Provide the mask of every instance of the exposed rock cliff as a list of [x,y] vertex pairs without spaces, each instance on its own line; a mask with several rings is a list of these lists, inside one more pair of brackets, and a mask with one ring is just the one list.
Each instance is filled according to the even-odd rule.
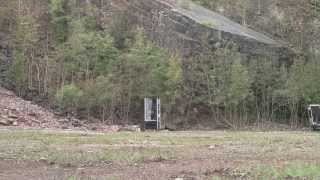
[[[223,45],[223,44],[231,41],[237,44],[240,52],[250,56],[261,56],[272,57],[278,59],[287,57],[289,52],[284,43],[275,40],[261,33],[252,30],[232,21],[225,17],[200,6],[188,1],[168,0],[124,0],[120,2],[121,6],[122,7],[126,6],[132,18],[132,21],[144,27],[151,39],[153,39],[157,44],[170,50],[171,51],[177,51],[182,52],[183,56],[188,57],[200,53],[204,50],[215,48]],[[110,5],[117,5],[119,8],[119,2],[113,0]]]

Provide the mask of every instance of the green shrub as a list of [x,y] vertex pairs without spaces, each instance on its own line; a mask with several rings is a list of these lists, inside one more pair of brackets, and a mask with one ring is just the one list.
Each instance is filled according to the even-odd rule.
[[56,96],[56,100],[59,107],[61,111],[70,113],[71,112],[75,112],[79,104],[79,102],[81,98],[83,95],[83,91],[78,87],[74,84],[69,84],[71,85],[66,85],[61,88],[61,89],[57,91]]

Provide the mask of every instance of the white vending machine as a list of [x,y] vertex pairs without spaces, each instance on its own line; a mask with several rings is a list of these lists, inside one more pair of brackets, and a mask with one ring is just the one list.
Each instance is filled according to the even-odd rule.
[[161,123],[161,103],[160,98],[145,98],[144,101],[144,129],[147,129],[160,130],[162,126]]

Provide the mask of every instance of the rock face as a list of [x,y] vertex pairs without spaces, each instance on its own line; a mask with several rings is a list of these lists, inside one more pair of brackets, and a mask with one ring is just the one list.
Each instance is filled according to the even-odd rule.
[[[233,42],[238,45],[240,52],[252,57],[261,56],[279,59],[288,57],[289,50],[285,47],[286,45],[282,42],[276,41],[261,33],[256,32],[239,24],[232,21],[225,17],[186,0],[122,0],[122,7],[126,5],[133,22],[143,27],[148,33],[151,39],[157,43],[160,46],[164,47],[173,52],[176,51],[180,52],[184,57],[189,57],[200,53],[206,50],[220,47],[227,43]],[[115,4],[119,5],[119,3],[110,3]],[[115,2],[118,0],[111,0]]]

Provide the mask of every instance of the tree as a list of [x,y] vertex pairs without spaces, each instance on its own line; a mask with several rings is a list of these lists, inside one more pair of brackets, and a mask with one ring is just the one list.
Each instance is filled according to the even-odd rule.
[[230,83],[227,88],[226,103],[226,108],[228,108],[230,112],[230,120],[233,120],[233,126],[238,125],[236,126],[240,126],[247,125],[247,121],[248,121],[247,117],[245,117],[247,113],[246,102],[250,95],[250,79],[247,68],[241,64],[241,60],[240,57],[235,57],[235,58],[230,68]]
[[112,71],[111,74],[113,78],[113,83],[117,85],[114,87],[119,87],[120,92],[120,106],[122,110],[122,118],[128,120],[131,108],[133,107],[138,108],[141,104],[140,102],[146,97],[164,97],[166,90],[167,73],[168,61],[169,57],[165,51],[157,47],[147,40],[144,34],[143,30],[139,29],[135,37],[135,41],[129,48],[128,52],[122,54],[116,62]]
[[2,32],[11,33],[11,32],[13,29],[14,25],[16,21],[16,15],[17,14],[13,13],[17,6],[17,1],[11,0],[3,0],[0,5],[0,32]]
[[69,30],[69,25],[71,18],[69,15],[70,8],[69,8],[67,0],[50,0],[50,14],[52,19],[51,23],[53,27],[55,36],[58,43],[62,43],[66,41],[68,36]]
[[59,106],[60,111],[67,113],[76,114],[79,103],[83,95],[83,91],[78,87],[74,84],[70,84],[62,87],[61,88],[61,89],[57,91],[56,96],[56,100]]
[[13,62],[10,68],[10,74],[11,78],[9,79],[12,79],[14,83],[16,92],[21,96],[26,90],[28,80],[26,74],[27,74],[26,70],[27,72],[26,65],[27,67],[27,62],[24,55],[22,53],[16,52],[14,54]]
[[[296,59],[294,65],[290,68],[290,72],[288,81],[287,86],[288,84],[288,90],[290,99],[291,121],[291,125],[295,127],[299,126],[299,121],[300,117],[305,117],[305,107],[310,104],[316,104],[320,103],[320,84],[319,86],[320,81],[318,77],[317,73],[320,69],[320,63],[316,60],[306,61],[300,58],[301,59]],[[304,121],[301,122],[304,123]]]
[[306,61],[299,59],[297,60],[296,60],[294,65],[292,66],[289,78],[288,87],[289,88],[291,97],[295,99],[296,102],[300,100],[307,104],[315,104],[320,103],[320,80],[317,76],[317,71],[318,73],[320,69],[320,65],[319,62],[315,60],[311,61]]
[[36,23],[36,19],[31,15],[27,14],[28,15],[19,15],[17,18],[17,22],[16,29],[14,33],[14,45],[13,62],[11,67],[11,71],[13,79],[19,88],[17,90],[22,93],[23,84],[28,86],[23,88],[25,89],[32,90],[34,87],[34,73],[35,71],[38,83],[38,87],[40,90],[40,71],[39,64],[36,60],[37,49],[39,41],[38,28],[39,25]]
[[118,92],[120,91],[116,84],[112,83],[111,78],[109,77],[100,76],[96,78],[94,90],[95,88],[97,92],[97,103],[100,107],[102,113],[101,114],[102,119],[101,117],[102,122],[105,122],[108,109],[109,109],[109,114],[108,120],[111,120],[112,125],[114,122],[114,118],[113,113],[114,115],[115,102],[114,102]]
[[134,38],[134,34],[132,31],[133,27],[130,22],[130,17],[127,11],[120,11],[115,13],[113,18],[112,19],[112,23],[107,28],[110,32],[111,37],[113,37],[114,46],[120,50],[128,48],[130,44],[129,44]]
[[230,83],[230,84],[227,91],[227,98],[229,103],[233,105],[238,105],[247,98],[250,94],[250,84],[248,72],[247,68],[241,64],[241,62],[239,58],[236,58],[231,66]]
[[130,89],[139,97],[142,98],[148,96],[161,96],[165,91],[166,74],[168,65],[168,61],[169,57],[163,50],[157,47],[147,40],[142,31],[141,30],[136,34],[135,42],[130,49],[128,54],[125,54],[125,70],[128,77]]
[[166,81],[167,90],[166,95],[170,97],[173,102],[179,95],[180,92],[181,94],[181,87],[183,79],[182,65],[182,61],[181,57],[177,55],[174,55],[170,57],[168,65],[167,76],[167,83]]
[[248,20],[247,18],[248,14],[248,11],[250,8],[252,2],[249,0],[241,0],[243,1],[238,1],[237,7],[240,7],[241,11],[242,23],[242,25],[246,26],[248,25],[248,21],[247,23]]

